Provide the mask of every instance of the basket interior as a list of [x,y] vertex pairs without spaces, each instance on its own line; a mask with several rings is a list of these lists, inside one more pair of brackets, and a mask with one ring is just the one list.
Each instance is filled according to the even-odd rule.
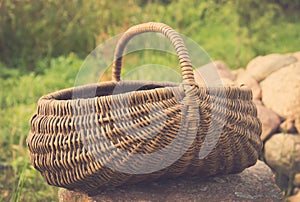
[[67,89],[56,92],[48,95],[47,97],[52,99],[59,100],[66,100],[91,98],[112,95],[117,95],[135,91],[149,90],[158,88],[173,87],[180,85],[176,83],[166,82],[155,82],[135,81],[122,81],[117,83],[115,82],[103,82],[95,84],[91,84]]

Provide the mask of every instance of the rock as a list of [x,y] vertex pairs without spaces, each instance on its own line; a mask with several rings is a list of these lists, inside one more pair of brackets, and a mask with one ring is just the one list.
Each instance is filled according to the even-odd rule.
[[298,194],[289,197],[284,201],[288,202],[299,202],[300,200],[300,192],[296,193]]
[[294,125],[295,123],[295,127],[299,135],[300,133],[300,115],[296,115],[295,121]]
[[[197,69],[194,70],[194,74],[196,82],[200,85],[203,86],[216,86],[229,85],[233,85],[233,82],[235,78],[231,71],[230,70],[223,62],[219,61],[215,61],[213,62],[197,68]],[[205,81],[202,79],[205,78]]]
[[226,64],[221,61],[216,61],[212,62],[214,63],[216,67],[221,78],[225,79],[229,79],[229,80],[233,81],[235,80],[235,76],[232,73],[230,69]]
[[292,191],[293,195],[294,195],[298,194],[299,190],[299,187],[294,187]]
[[293,182],[294,187],[295,186],[300,187],[300,173],[296,173],[298,174],[295,174]]
[[200,86],[206,86],[206,84],[202,77],[200,72],[199,69],[200,68],[198,68],[194,70],[194,76],[196,83]]
[[289,176],[287,176],[281,173],[276,173],[275,171],[275,181],[276,183],[283,192],[286,197],[288,190],[289,192],[291,191],[287,189],[289,189],[290,185],[290,181]]
[[261,82],[262,94],[262,100],[265,106],[271,109],[275,112],[280,116],[286,119],[289,118],[293,118],[295,115],[300,114],[300,72],[300,60],[299,62],[292,64],[273,73],[263,81]]
[[[58,193],[59,202],[98,202],[96,200],[94,201],[92,198],[85,194],[78,192],[68,190],[63,188],[59,188]],[[108,201],[110,200],[105,200]]]
[[244,68],[240,68],[238,69],[232,70],[232,73],[235,78],[236,79],[238,75],[244,73],[246,70]]
[[283,198],[278,187],[275,183],[273,178],[273,174],[269,167],[265,163],[258,161],[256,165],[245,170],[242,173],[233,175],[226,175],[203,179],[195,177],[191,178],[179,178],[170,180],[166,180],[134,185],[103,191],[103,193],[96,196],[90,197],[84,194],[64,189],[61,188],[58,193],[60,202],[72,202],[79,201],[86,202],[99,201],[103,202],[120,201],[191,201],[255,201],[259,202],[270,201],[283,201]]
[[244,84],[252,90],[254,100],[255,99],[261,99],[262,91],[260,86],[258,82],[247,72],[247,71],[237,75],[236,82],[239,85]]
[[298,52],[296,52],[292,54],[299,62],[300,60],[300,51]]
[[286,134],[281,133],[277,134],[274,134],[265,144],[265,159],[268,165],[274,169],[277,173],[282,173],[286,175],[287,176],[291,176],[291,174],[299,173],[300,171],[300,135]]
[[259,82],[263,80],[272,73],[278,70],[283,67],[296,62],[297,60],[294,56],[290,55],[276,54],[271,54],[269,55],[263,56],[259,56],[255,58],[249,62],[246,68],[249,73]]
[[290,119],[287,119],[283,122],[281,123],[279,127],[280,131],[280,132],[287,133],[296,133],[295,122],[295,120],[288,118]]
[[264,106],[263,105],[261,101],[255,100],[254,101],[255,105],[256,103],[258,117],[262,124],[262,129],[261,140],[264,141],[267,139],[276,131],[280,124],[280,119],[278,115],[276,113],[269,109]]

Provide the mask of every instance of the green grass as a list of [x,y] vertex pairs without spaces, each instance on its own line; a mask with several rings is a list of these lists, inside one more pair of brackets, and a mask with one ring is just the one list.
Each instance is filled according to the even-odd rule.
[[83,61],[72,54],[67,57],[61,57],[50,61],[50,67],[46,70],[44,75],[35,75],[34,73],[16,77],[12,77],[0,80],[0,84],[2,87],[0,99],[0,146],[1,150],[0,157],[0,166],[3,174],[0,175],[0,201],[6,201],[10,200],[15,201],[57,201],[57,188],[52,187],[47,185],[38,172],[31,166],[25,141],[29,130],[29,122],[30,118],[34,113],[36,109],[36,104],[39,97],[46,94],[62,88],[73,87],[78,70],[81,66]]

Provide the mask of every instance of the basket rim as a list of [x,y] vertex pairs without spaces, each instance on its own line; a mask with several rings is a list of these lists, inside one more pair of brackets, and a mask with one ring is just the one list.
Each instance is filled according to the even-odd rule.
[[[162,81],[164,82],[156,81],[151,81],[129,80],[121,81],[117,82],[113,81],[109,81],[94,83],[87,84],[58,90],[54,92],[49,93],[40,97],[39,101],[42,100],[46,101],[47,100],[51,100],[64,101],[78,99],[100,98],[101,97],[118,95],[127,93],[131,93],[135,91],[141,92],[146,91],[157,89],[174,88],[178,88],[184,84],[180,83],[170,82]],[[204,91],[220,92],[225,91],[234,90],[253,94],[250,88],[246,86],[220,86],[212,87],[202,86],[198,86],[199,91],[203,92]],[[81,95],[83,94],[79,94],[87,91],[96,90],[100,91],[111,90],[113,91],[117,87],[126,87],[130,89],[123,92],[118,92],[113,94],[109,93],[105,93],[104,95],[99,94],[95,97],[87,96],[89,97],[77,97],[79,96],[74,97],[73,94]],[[68,95],[69,99],[61,99],[61,97]],[[142,88],[135,89],[133,88],[138,86]]]

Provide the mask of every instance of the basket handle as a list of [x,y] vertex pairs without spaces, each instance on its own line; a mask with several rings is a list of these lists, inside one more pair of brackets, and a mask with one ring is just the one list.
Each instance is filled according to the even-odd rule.
[[115,50],[114,59],[112,70],[112,81],[120,81],[120,76],[122,65],[122,56],[126,46],[130,40],[130,39],[139,34],[147,32],[156,32],[161,33],[168,38],[175,49],[178,56],[179,61],[182,72],[183,82],[189,85],[195,85],[195,81],[192,66],[188,52],[180,35],[170,27],[166,24],[155,22],[147,22],[149,23],[140,24],[132,27],[127,30],[122,36],[118,42]]

